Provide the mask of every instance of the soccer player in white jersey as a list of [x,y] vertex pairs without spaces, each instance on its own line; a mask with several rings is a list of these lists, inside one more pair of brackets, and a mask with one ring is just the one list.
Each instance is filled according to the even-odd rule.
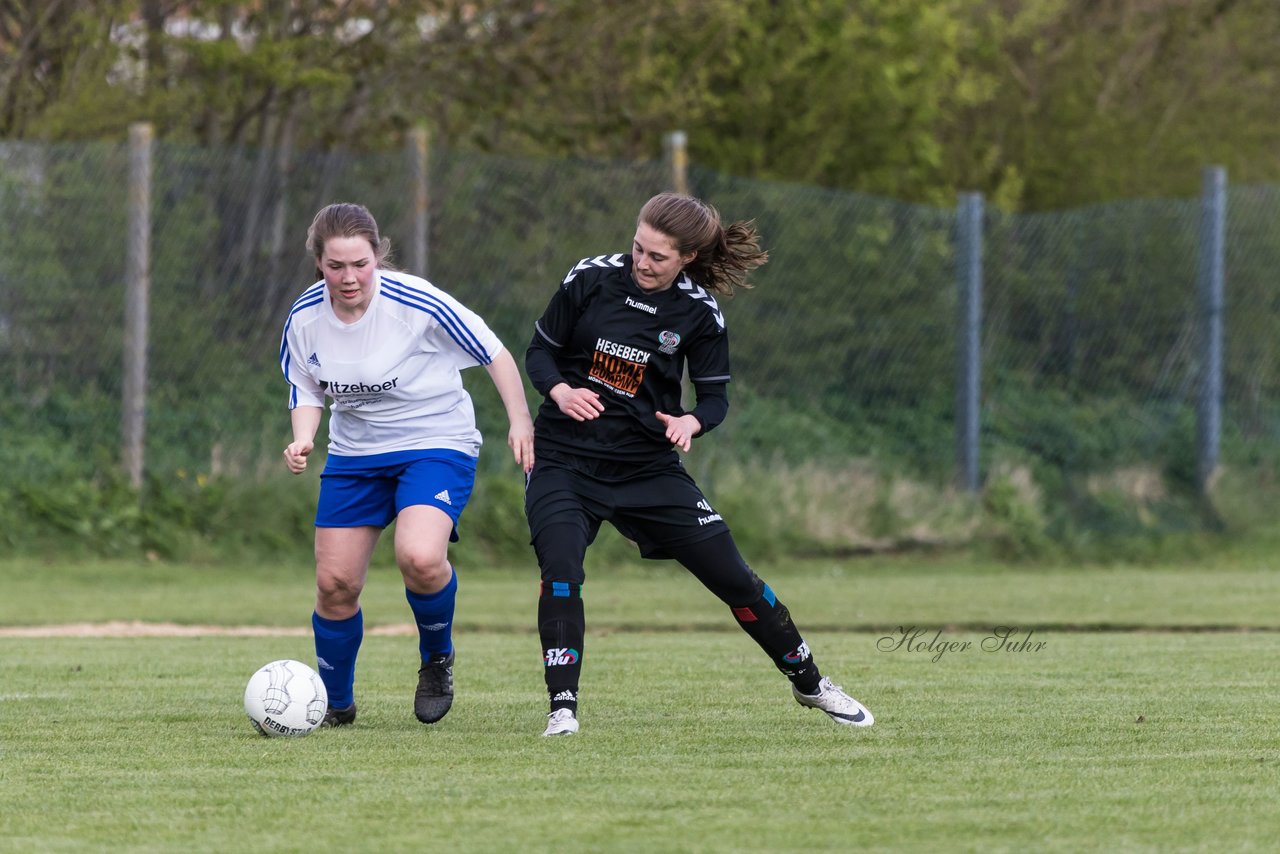
[[[752,223],[722,224],[715,208],[693,197],[667,193],[650,198],[639,214],[631,252],[585,258],[570,270],[539,319],[526,354],[526,371],[534,387],[544,396],[535,425],[537,460],[526,486],[526,511],[542,580],[537,616],[550,709],[544,736],[576,734],[585,623],[582,595],[585,552],[605,520],[638,545],[643,558],[676,559],[729,608],[735,620],[791,682],[793,696],[800,705],[818,709],[843,726],[871,726],[873,715],[821,672],[785,605],[742,559],[726,524],[684,468],[675,449],[685,452],[723,420],[728,410],[729,352],[725,320],[714,295],[729,296],[746,285],[746,274],[768,260]],[[680,399],[685,368],[695,390],[696,406],[686,411]]]
[[428,724],[441,720],[452,705],[454,651],[452,637],[457,579],[447,554],[449,542],[458,540],[457,523],[471,493],[482,439],[459,371],[483,364],[497,387],[509,421],[508,445],[526,474],[534,463],[532,423],[519,370],[512,356],[479,316],[426,280],[395,270],[387,263],[390,247],[367,208],[356,204],[332,204],[318,211],[307,233],[307,247],[323,277],[295,300],[286,322],[279,356],[289,387],[293,441],[284,449],[285,464],[294,475],[304,472],[314,447],[326,396],[332,399],[328,449],[315,520],[316,600],[313,622],[317,662],[330,699],[324,726],[345,726],[355,720],[354,673],[364,628],[360,600],[372,554],[382,529],[395,520],[395,555],[418,630],[421,665],[414,703],[415,717]]

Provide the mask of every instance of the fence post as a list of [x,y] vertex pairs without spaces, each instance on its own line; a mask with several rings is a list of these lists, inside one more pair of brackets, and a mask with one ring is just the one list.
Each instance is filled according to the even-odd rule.
[[688,176],[687,133],[681,130],[669,132],[664,138],[664,148],[667,162],[671,171],[671,186],[675,193],[688,194]]
[[965,193],[960,195],[957,223],[957,253],[958,265],[956,426],[958,483],[964,490],[975,493],[980,489],[979,448],[981,357],[980,351],[982,314],[984,197],[979,193]]
[[122,461],[131,486],[141,490],[145,468],[145,424],[149,311],[153,126],[148,123],[133,123],[129,129],[129,157],[127,203],[127,241],[125,273],[125,306],[123,348],[122,419]]
[[1198,266],[1198,283],[1201,311],[1202,372],[1197,409],[1197,487],[1201,495],[1207,495],[1218,467],[1221,431],[1223,382],[1223,324],[1226,218],[1226,171],[1224,167],[1212,166],[1203,171]]
[[412,200],[410,247],[410,271],[424,278],[429,278],[428,261],[429,211],[429,134],[424,126],[416,126],[409,131],[406,142]]

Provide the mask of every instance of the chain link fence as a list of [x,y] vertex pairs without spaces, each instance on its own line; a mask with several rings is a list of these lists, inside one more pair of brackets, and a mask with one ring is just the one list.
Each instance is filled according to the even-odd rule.
[[[725,302],[734,358],[731,417],[696,464],[707,478],[729,459],[826,466],[857,459],[921,480],[947,485],[956,475],[958,323],[957,212],[828,189],[738,178],[692,167],[688,189],[718,206],[726,220],[754,219],[772,258],[754,277],[755,288]],[[1141,470],[1193,480],[1197,398],[1202,378],[1202,309],[1197,288],[1200,199],[1131,200],[1048,214],[985,213],[984,226],[980,435],[983,471],[1033,464],[1073,484]],[[329,201],[357,201],[370,207],[405,267],[414,225],[413,169],[405,153],[356,154],[198,148],[156,143],[153,170],[146,454],[148,476],[162,478],[181,471],[242,478],[275,471],[288,431],[286,388],[276,363],[282,322],[292,300],[317,277],[302,242],[313,213]],[[4,363],[0,488],[34,479],[88,477],[119,466],[129,152],[123,144],[0,144],[0,350]],[[636,213],[648,197],[671,186],[671,170],[662,163],[551,161],[437,150],[430,157],[427,275],[486,318],[519,360],[541,309],[571,265],[582,256],[628,251]],[[1280,287],[1280,186],[1231,187],[1228,194],[1222,462],[1228,466],[1273,470],[1280,446]],[[468,377],[490,445],[501,445],[506,423],[486,377]]]

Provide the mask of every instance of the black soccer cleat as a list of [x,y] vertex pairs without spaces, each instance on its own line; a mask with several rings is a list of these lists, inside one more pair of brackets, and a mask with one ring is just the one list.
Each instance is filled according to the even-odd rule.
[[321,728],[327,728],[351,725],[355,721],[357,712],[355,702],[348,707],[343,709],[337,709],[331,706],[327,708],[326,713],[320,725]]
[[452,673],[454,661],[454,653],[434,655],[423,664],[419,671],[419,681],[414,700],[414,712],[419,721],[428,724],[437,722],[447,714],[452,704],[454,695]]

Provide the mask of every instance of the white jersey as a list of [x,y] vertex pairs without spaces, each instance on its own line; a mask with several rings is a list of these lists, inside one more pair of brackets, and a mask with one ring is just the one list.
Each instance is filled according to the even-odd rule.
[[373,298],[361,319],[346,324],[334,313],[329,292],[322,280],[311,286],[294,302],[285,325],[280,354],[282,370],[291,387],[289,408],[324,405],[326,394],[332,399],[329,438],[329,452],[344,456],[361,456],[406,450],[453,449],[477,457],[482,439],[476,425],[472,402],[462,383],[460,369],[491,363],[503,345],[480,317],[428,281],[408,274],[376,270]]

